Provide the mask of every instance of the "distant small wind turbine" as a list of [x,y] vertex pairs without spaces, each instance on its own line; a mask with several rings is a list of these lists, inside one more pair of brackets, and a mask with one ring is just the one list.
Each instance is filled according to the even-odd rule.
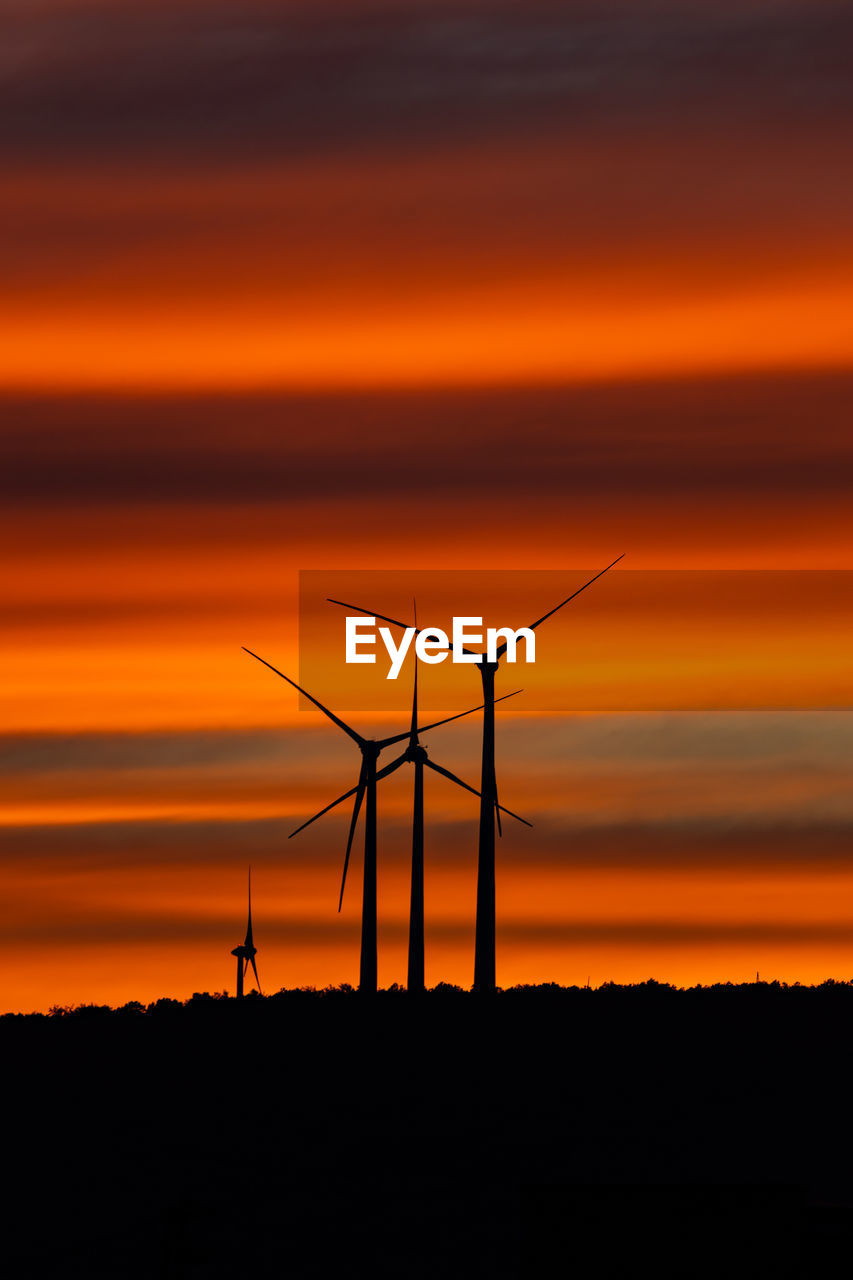
[[248,874],[248,920],[246,936],[243,944],[233,949],[231,954],[237,958],[237,998],[242,998],[244,994],[244,977],[250,963],[254,972],[258,993],[262,995],[255,958],[258,949],[254,946],[253,939],[251,909],[251,867]]
[[[353,741],[361,752],[362,761],[357,786],[348,794],[356,794],[346,851],[341,892],[342,896],[353,839],[361,804],[365,801],[365,822],[363,890],[359,992],[375,993],[378,985],[377,917],[377,761],[382,749],[409,738],[410,730],[378,741],[365,738],[287,676],[243,645],[244,651],[271,670],[309,700]],[[481,705],[417,729],[422,733],[481,710]],[[341,797],[314,816],[318,818],[346,797]]]

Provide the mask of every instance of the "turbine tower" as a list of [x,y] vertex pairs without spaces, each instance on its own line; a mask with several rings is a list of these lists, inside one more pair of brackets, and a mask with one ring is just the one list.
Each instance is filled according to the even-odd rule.
[[[377,761],[382,750],[409,737],[409,731],[379,740],[365,738],[282,672],[244,646],[244,651],[266,666],[309,700],[356,744],[361,754],[361,764],[357,785],[347,795],[356,794],[346,851],[341,892],[341,900],[355,830],[361,806],[365,801],[364,861],[359,992],[375,993],[377,988]],[[422,733],[482,709],[478,706],[418,729]],[[314,816],[319,817],[347,797],[341,797]]]
[[261,995],[261,991],[255,957],[258,949],[254,946],[253,939],[251,908],[251,868],[249,868],[248,877],[248,920],[246,936],[243,944],[233,949],[231,954],[237,958],[237,998],[243,998],[244,992],[244,977],[250,963],[254,973],[258,993]]
[[[495,675],[507,648],[506,643],[497,648],[495,662],[487,662],[484,654],[475,654],[483,691],[483,729],[482,744],[476,928],[475,947],[474,990],[485,993],[495,991],[495,819],[499,812],[495,768],[495,748],[494,687]],[[534,630],[574,599],[623,559],[622,555],[600,571],[544,615],[531,624],[528,629]],[[405,630],[408,624],[364,607],[329,598],[330,603],[376,618]]]

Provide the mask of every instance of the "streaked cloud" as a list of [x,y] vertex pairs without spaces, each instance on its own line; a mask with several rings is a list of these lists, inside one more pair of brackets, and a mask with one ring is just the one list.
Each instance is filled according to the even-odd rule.
[[7,109],[1,137],[7,155],[62,158],[65,163],[95,156],[189,157],[313,152],[328,147],[405,146],[453,131],[476,136],[492,131],[564,126],[588,132],[609,123],[659,124],[675,111],[693,123],[745,124],[745,120],[811,126],[832,121],[851,106],[849,77],[839,51],[851,42],[850,12],[840,3],[661,4],[507,3],[323,4],[275,6],[260,0],[247,3],[110,4],[85,0],[72,4],[17,4],[8,12],[3,64]]
[[469,504],[486,497],[524,508],[532,496],[638,503],[645,497],[661,501],[677,492],[700,501],[733,501],[760,488],[762,507],[785,501],[797,512],[807,501],[836,500],[849,488],[853,466],[853,444],[845,425],[853,403],[853,377],[838,375],[690,381],[540,390],[220,398],[7,398],[4,406],[7,465],[0,480],[0,491],[9,503],[112,503],[301,504],[357,498]]

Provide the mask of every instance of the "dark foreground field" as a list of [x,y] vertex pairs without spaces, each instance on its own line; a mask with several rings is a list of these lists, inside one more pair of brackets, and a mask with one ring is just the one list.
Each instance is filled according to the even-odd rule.
[[593,991],[527,987],[484,999],[441,988],[418,1001],[393,991],[368,1000],[347,992],[288,992],[260,1001],[197,997],[187,1004],[0,1019],[0,1042],[5,1070],[4,1155],[8,1184],[1,1262],[6,1275],[145,1277],[327,1277],[680,1276],[820,1277],[849,1274],[853,1229],[853,987],[786,988],[768,985],[679,990],[649,985]]

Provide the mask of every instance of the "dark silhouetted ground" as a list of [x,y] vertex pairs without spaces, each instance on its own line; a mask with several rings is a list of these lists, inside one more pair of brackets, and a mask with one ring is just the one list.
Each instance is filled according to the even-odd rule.
[[397,1277],[612,1276],[819,1277],[849,1274],[853,1228],[853,1101],[851,1097],[853,986],[829,983],[817,988],[759,985],[678,991],[652,983],[629,988],[520,988],[485,999],[441,987],[418,1001],[394,990],[366,1000],[350,992],[284,992],[264,1000],[194,997],[192,1002],[0,1018],[6,1084],[3,1146],[8,1183],[0,1262],[6,1275],[141,1277]]

